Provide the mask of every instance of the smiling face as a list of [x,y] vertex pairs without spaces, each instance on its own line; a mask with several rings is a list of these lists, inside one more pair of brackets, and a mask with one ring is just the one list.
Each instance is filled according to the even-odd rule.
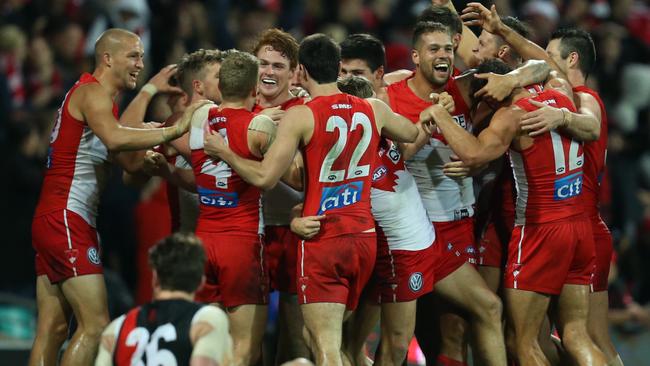
[[291,80],[294,76],[294,71],[290,67],[290,60],[280,52],[269,45],[262,46],[256,55],[259,60],[259,78],[258,89],[262,97],[268,100],[272,100],[283,94],[288,95]]
[[140,72],[144,67],[143,61],[144,53],[144,49],[139,37],[125,37],[121,42],[119,47],[116,47],[110,56],[112,62],[111,66],[113,73],[117,80],[119,80],[122,88],[129,89],[135,89],[137,83],[137,79]]
[[412,58],[417,69],[433,86],[438,87],[445,85],[451,75],[454,61],[454,55],[452,39],[449,34],[437,31],[422,34],[416,45],[417,48],[412,51]]

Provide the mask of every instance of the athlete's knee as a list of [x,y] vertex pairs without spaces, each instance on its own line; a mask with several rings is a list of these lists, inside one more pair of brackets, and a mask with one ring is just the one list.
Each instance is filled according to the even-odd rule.
[[486,288],[480,291],[479,301],[475,302],[477,305],[475,313],[481,320],[489,322],[500,322],[502,317],[503,306],[501,301],[499,297],[488,289]]
[[38,334],[39,338],[45,338],[50,342],[56,344],[62,344],[67,339],[69,330],[68,322],[64,320],[58,320],[51,318],[43,317],[48,318],[40,322],[42,322],[38,329]]
[[564,347],[569,353],[574,354],[577,352],[579,352],[587,347],[589,343],[592,343],[585,326],[582,324],[570,324],[572,325],[565,326],[562,332],[562,343]]

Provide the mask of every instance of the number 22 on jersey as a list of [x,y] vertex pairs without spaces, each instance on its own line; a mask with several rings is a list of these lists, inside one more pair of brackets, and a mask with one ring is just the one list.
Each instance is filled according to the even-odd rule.
[[358,164],[365,153],[370,143],[372,136],[372,123],[366,114],[359,112],[355,112],[352,117],[352,121],[350,131],[355,131],[359,126],[362,130],[362,135],[351,156],[347,171],[345,170],[332,170],[333,163],[340,157],[346,146],[348,135],[348,126],[345,120],[339,116],[332,116],[327,119],[325,130],[328,132],[333,132],[338,129],[339,134],[336,143],[331,147],[324,160],[321,167],[319,179],[320,182],[335,183],[343,181],[345,179],[352,179],[360,177],[368,176],[370,171],[370,164],[359,166]]

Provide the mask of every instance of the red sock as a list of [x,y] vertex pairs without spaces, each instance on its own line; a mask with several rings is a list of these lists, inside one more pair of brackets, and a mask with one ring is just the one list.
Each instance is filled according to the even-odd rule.
[[439,354],[436,361],[436,366],[468,366],[466,362],[460,361],[455,360],[446,356],[442,354]]

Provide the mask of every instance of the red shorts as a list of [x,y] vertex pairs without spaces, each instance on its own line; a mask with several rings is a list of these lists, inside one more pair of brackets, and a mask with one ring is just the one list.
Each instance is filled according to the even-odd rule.
[[33,218],[32,225],[32,245],[36,252],[35,267],[37,276],[46,275],[51,283],[58,283],[72,277],[93,274],[103,274],[101,259],[101,250],[96,229],[88,224],[81,216],[69,210],[64,209],[51,212]]
[[505,265],[505,258],[507,258],[507,249],[510,236],[514,227],[514,217],[503,212],[498,216],[493,216],[481,237],[478,241],[477,248],[478,264],[482,266],[496,267],[501,268]]
[[291,231],[289,226],[266,226],[265,231],[265,239],[267,259],[271,288],[285,293],[296,294],[296,267],[298,246],[301,240],[298,236]]
[[592,224],[592,229],[594,237],[595,251],[595,263],[594,274],[592,284],[592,292],[606,291],[608,288],[608,277],[611,263],[613,248],[612,237],[610,232],[605,223],[599,218],[596,220],[591,220]]
[[303,304],[324,302],[345,304],[348,310],[356,309],[362,291],[371,276],[375,262],[377,250],[376,233],[367,233],[351,234],[315,241],[302,241],[298,254],[298,283],[297,281],[299,303]]
[[465,263],[476,264],[476,252],[474,240],[473,225],[473,218],[470,217],[455,221],[447,222],[433,222],[436,233],[437,241],[436,247],[437,259],[436,271],[434,277],[436,282],[441,280],[458,269]]
[[246,304],[268,304],[269,285],[264,260],[264,245],[261,237],[257,235],[231,235],[223,233],[196,232],[196,234],[203,242],[207,257],[205,272],[206,278],[206,283],[196,294],[195,299],[200,302],[213,303],[219,303],[227,308]]
[[390,250],[385,236],[378,234],[377,241],[378,245],[377,256],[370,292],[370,299],[376,299],[378,304],[385,303],[405,302],[415,300],[423,295],[433,291],[434,283],[434,275],[436,267],[436,244],[434,243],[426,249],[414,251],[404,250]]
[[509,244],[508,261],[505,273],[505,288],[511,288],[538,292],[553,295],[559,295],[564,284],[590,285],[594,268],[595,259],[593,235],[590,222],[585,218],[557,223],[541,224],[533,224],[515,227]]

